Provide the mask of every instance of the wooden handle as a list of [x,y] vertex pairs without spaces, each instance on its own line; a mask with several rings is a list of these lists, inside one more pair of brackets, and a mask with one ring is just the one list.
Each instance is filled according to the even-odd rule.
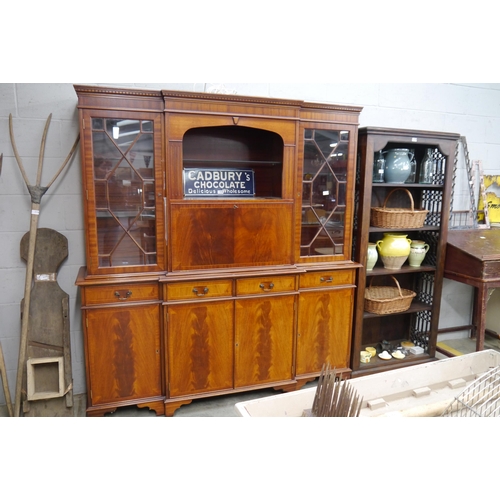
[[118,300],[124,301],[128,299],[132,295],[132,291],[128,290],[124,290],[120,291],[115,291],[114,295],[118,298]]
[[386,197],[383,206],[384,210],[386,207],[386,205],[391,195],[395,192],[399,190],[402,190],[406,192],[410,199],[411,205],[411,211],[413,212],[415,211],[414,206],[414,201],[413,197],[411,193],[408,189],[404,188],[396,188],[391,191]]
[[261,283],[259,286],[263,291],[268,292],[266,291],[271,291],[274,287],[274,283],[270,282],[271,283]]
[[2,348],[0,343],[0,374],[2,381],[5,398],[7,404],[9,416],[12,417],[14,416],[13,408],[12,405],[10,392],[7,380],[7,376],[5,363]]
[[[398,281],[395,277],[391,275],[390,277],[392,278],[396,285],[398,289],[400,297],[402,298],[403,296],[400,285]],[[370,281],[369,287],[367,288],[371,288],[374,277],[372,277]]]

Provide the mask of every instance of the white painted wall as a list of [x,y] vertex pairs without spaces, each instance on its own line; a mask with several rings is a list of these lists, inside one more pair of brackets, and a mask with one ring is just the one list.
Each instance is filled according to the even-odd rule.
[[[77,100],[72,84],[30,84],[2,83],[0,87],[0,153],[4,154],[3,169],[0,178],[0,340],[5,357],[11,394],[15,389],[20,331],[20,303],[23,297],[26,267],[19,254],[20,239],[29,229],[31,200],[15,160],[9,136],[9,113],[12,113],[15,139],[30,181],[34,184],[42,134],[46,119],[52,113],[46,148],[42,184],[47,184],[65,159],[78,133]],[[111,84],[110,86],[204,91],[215,87],[250,95],[308,100],[364,106],[359,125],[432,130],[458,133],[467,137],[471,158],[481,160],[486,174],[500,174],[500,83],[417,84],[253,83],[181,83]],[[49,227],[66,235],[69,243],[69,256],[59,270],[58,279],[60,285],[70,296],[72,362],[75,394],[85,393],[85,375],[79,295],[74,283],[80,266],[85,265],[80,161],[78,148],[77,155],[61,176],[42,199],[39,227]],[[440,328],[469,323],[471,293],[468,287],[445,280]],[[463,183],[458,186],[456,198],[462,205],[466,200]],[[0,404],[4,404],[4,394],[0,390]]]

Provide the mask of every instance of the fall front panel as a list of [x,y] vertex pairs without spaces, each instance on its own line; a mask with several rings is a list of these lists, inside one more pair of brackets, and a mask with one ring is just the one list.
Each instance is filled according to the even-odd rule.
[[245,203],[236,201],[230,204],[174,204],[171,209],[171,235],[172,271],[225,267],[271,265],[286,265],[292,263],[292,212],[293,207],[291,203]]

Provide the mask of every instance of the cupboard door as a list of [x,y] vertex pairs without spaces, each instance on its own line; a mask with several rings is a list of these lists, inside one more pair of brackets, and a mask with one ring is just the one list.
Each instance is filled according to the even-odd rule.
[[299,302],[298,337],[297,344],[296,375],[317,373],[321,371],[323,364],[328,363],[334,368],[340,369],[349,367],[350,345],[354,292],[354,288],[341,288],[333,290],[301,291]]
[[177,304],[168,306],[168,366],[169,398],[186,395],[230,389],[233,387],[233,327],[234,305],[232,299],[218,302],[202,302],[194,304]]
[[157,303],[132,307],[115,307],[86,310],[88,366],[90,387],[89,392],[92,406],[107,403],[161,396],[162,392],[161,373],[160,328],[160,307]]
[[250,299],[241,299],[236,301],[236,308],[235,373],[235,387],[243,387],[292,379],[294,321],[294,308],[295,296],[282,296],[280,297],[262,297]]

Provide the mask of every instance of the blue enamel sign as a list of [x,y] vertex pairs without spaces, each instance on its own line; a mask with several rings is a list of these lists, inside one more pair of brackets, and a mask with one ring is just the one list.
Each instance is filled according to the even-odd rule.
[[221,169],[199,168],[186,168],[183,173],[184,189],[184,197],[252,197],[255,195],[254,174],[254,170],[236,169]]

